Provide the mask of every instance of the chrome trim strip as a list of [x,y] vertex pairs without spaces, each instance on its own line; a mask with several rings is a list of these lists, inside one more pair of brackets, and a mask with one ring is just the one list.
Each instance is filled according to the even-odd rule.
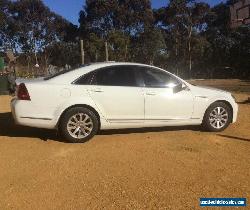
[[30,119],[41,120],[45,120],[48,121],[53,119],[47,118],[42,118],[28,117],[19,117],[25,119]]
[[185,120],[196,119],[194,118],[191,118],[187,119],[108,119],[108,121],[112,122],[116,121],[114,122],[119,121],[172,121],[181,120]]
[[209,98],[206,96],[196,96],[194,97],[201,98]]

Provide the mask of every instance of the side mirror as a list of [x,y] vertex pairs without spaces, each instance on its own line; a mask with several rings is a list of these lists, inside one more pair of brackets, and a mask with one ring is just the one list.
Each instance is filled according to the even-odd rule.
[[189,88],[183,83],[181,83],[177,85],[173,88],[173,93],[177,93],[183,90],[189,90]]

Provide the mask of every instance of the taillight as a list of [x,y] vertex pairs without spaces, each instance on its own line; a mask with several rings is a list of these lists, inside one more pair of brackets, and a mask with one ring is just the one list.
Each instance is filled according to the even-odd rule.
[[30,100],[30,97],[27,89],[24,83],[21,83],[18,87],[17,96],[19,100]]

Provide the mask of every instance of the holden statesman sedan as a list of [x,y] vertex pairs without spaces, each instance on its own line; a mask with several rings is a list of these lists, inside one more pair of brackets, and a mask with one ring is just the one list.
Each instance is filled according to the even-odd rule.
[[157,67],[142,64],[132,63],[125,63],[107,62],[86,65],[69,71],[64,71],[49,77],[41,78],[37,80],[24,82],[18,85],[16,96],[12,99],[11,104],[12,113],[16,123],[21,125],[49,129],[58,129],[62,136],[70,142],[77,143],[85,142],[94,136],[99,130],[112,129],[173,126],[194,125],[200,125],[208,131],[221,131],[228,127],[230,123],[236,122],[238,107],[233,96],[228,92],[210,88],[194,86],[174,75],[164,70]]

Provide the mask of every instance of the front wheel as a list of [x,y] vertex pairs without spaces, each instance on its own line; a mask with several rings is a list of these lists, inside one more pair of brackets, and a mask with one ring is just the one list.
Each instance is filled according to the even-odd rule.
[[226,104],[222,102],[216,102],[211,105],[210,106],[205,113],[202,125],[206,129],[204,130],[215,132],[222,131],[227,128],[232,120],[232,112],[229,106]]
[[81,143],[85,142],[90,139],[97,133],[99,126],[99,122],[97,116],[90,110],[86,108],[82,107],[76,107],[69,110],[63,115],[61,120],[60,121],[59,128],[60,132],[65,139],[72,143]]

